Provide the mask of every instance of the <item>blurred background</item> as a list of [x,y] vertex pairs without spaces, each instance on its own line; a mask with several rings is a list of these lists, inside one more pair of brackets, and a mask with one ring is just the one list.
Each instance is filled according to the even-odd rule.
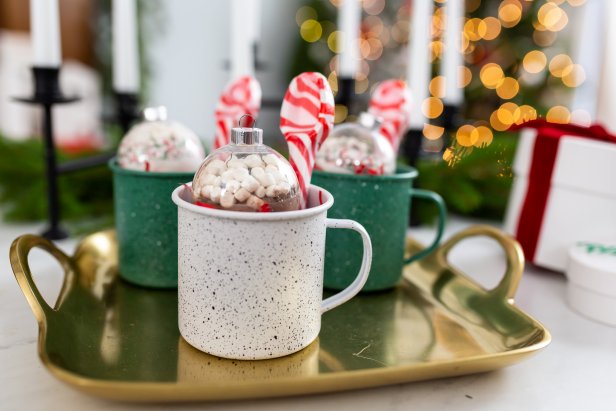
[[[454,213],[498,220],[503,218],[512,179],[511,167],[518,135],[506,130],[529,119],[544,118],[549,122],[588,125],[597,122],[612,130],[616,127],[613,78],[615,58],[606,51],[616,46],[616,29],[609,22],[616,18],[616,5],[604,0],[465,0],[461,14],[462,21],[458,60],[446,56],[447,0],[431,1],[426,62],[411,60],[412,22],[419,0],[362,0],[358,44],[359,52],[352,104],[336,106],[336,122],[351,120],[366,107],[371,91],[382,80],[408,77],[409,67],[425,64],[430,75],[426,91],[413,94],[413,110],[422,113],[422,147],[417,165],[421,174],[418,185],[441,193]],[[231,76],[233,36],[245,31],[254,46],[249,57],[268,103],[260,118],[267,143],[283,152],[287,150],[278,128],[279,103],[291,77],[303,71],[314,70],[327,76],[335,93],[339,89],[338,54],[344,51],[338,0],[246,0],[242,3],[195,0],[142,0],[137,2],[139,45],[139,91],[141,105],[165,104],[171,117],[193,129],[209,147],[214,135],[214,111],[217,99]],[[115,148],[122,134],[114,119],[110,0],[60,0],[62,59],[61,85],[64,92],[82,97],[78,103],[55,108],[55,141],[61,161]],[[0,0],[0,209],[6,221],[28,221],[46,218],[45,186],[39,109],[10,100],[32,93],[29,1]],[[103,166],[60,177],[62,218],[87,229],[111,223],[111,173]],[[445,78],[448,68],[459,74],[460,98],[447,95]],[[425,222],[431,219],[430,209],[419,208],[418,217]]]

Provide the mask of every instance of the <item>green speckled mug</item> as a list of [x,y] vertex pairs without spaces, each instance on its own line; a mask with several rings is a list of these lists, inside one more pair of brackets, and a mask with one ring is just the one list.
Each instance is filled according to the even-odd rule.
[[180,185],[193,180],[194,172],[148,172],[120,168],[114,158],[108,163],[113,173],[115,214],[117,237],[119,249],[119,274],[124,280],[137,285],[156,288],[176,288],[178,280],[178,268],[177,208],[170,198],[172,191]]
[[[335,202],[329,213],[332,218],[352,219],[363,225],[369,233],[373,246],[373,255],[372,266],[368,280],[362,291],[375,291],[387,289],[396,285],[401,278],[403,266],[426,256],[438,246],[443,232],[446,218],[446,208],[443,199],[434,192],[412,188],[412,184],[418,173],[414,168],[400,166],[393,175],[376,176],[329,173],[315,170],[310,183],[324,188],[333,195]],[[362,250],[360,237],[346,230],[327,231],[324,287],[331,289],[342,289],[349,285],[358,269]],[[421,199],[434,202],[440,212],[436,236],[432,244],[420,252],[406,259],[404,257],[405,242],[412,199]]]

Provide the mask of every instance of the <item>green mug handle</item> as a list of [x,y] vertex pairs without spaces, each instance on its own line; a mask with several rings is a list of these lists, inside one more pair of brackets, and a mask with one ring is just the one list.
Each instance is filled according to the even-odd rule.
[[408,264],[418,260],[426,256],[432,252],[438,247],[444,231],[447,211],[445,203],[442,197],[438,194],[431,191],[411,188],[409,192],[411,199],[415,198],[430,201],[435,203],[438,209],[438,223],[437,232],[432,244],[409,258],[405,259],[404,264]]

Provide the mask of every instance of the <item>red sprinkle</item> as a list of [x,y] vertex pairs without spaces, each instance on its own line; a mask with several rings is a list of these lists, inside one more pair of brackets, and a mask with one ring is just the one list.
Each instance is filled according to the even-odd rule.
[[272,211],[268,203],[265,203],[261,206],[260,211],[261,212],[270,212]]
[[148,172],[150,171],[150,164],[147,160],[145,163],[145,171]]
[[194,204],[201,207],[212,209],[216,209],[218,208],[214,206],[209,204],[198,201],[194,201],[196,202]]
[[355,168],[355,174],[362,174],[365,169],[366,166],[362,164],[358,166],[353,167]]
[[322,194],[324,193],[321,191],[319,191],[319,202],[321,206],[323,203]]
[[378,170],[372,169],[368,169],[368,174],[371,175],[378,175],[380,174]]

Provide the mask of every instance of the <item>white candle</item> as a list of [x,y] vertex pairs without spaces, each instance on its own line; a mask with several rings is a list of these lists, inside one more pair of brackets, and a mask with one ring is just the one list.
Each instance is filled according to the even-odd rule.
[[115,92],[130,93],[138,93],[140,86],[139,57],[137,26],[137,19],[136,0],[113,0],[112,5],[112,37],[113,71],[113,87]]
[[[231,79],[246,75],[254,75],[254,60],[250,26],[246,24],[246,0],[231,0],[231,22],[230,26],[231,48]],[[254,19],[254,16],[249,17]]]
[[58,0],[30,0],[30,17],[31,33],[33,48],[33,65],[37,67],[59,67],[61,63],[61,50]]
[[261,0],[246,0],[244,8],[245,23],[248,27],[248,31],[249,39],[252,45],[257,44],[260,39],[260,32],[261,10]]
[[445,6],[446,22],[444,40],[444,53],[441,68],[441,74],[444,78],[445,83],[444,87],[445,91],[443,103],[456,106],[462,103],[463,97],[463,90],[460,86],[461,82],[460,76],[461,72],[460,68],[463,64],[463,57],[461,49],[462,28],[464,13],[464,0],[448,0]]
[[359,68],[360,55],[359,48],[360,27],[361,15],[361,4],[360,0],[341,0],[338,12],[338,28],[342,35],[341,51],[338,57],[338,78],[355,78]]
[[425,122],[425,117],[422,112],[421,107],[424,100],[428,97],[429,83],[431,76],[431,52],[429,47],[431,39],[431,25],[433,13],[433,0],[414,0],[412,11],[411,26],[409,32],[409,60],[407,66],[407,82],[409,86],[414,104],[410,116],[410,127],[415,130],[422,129]]

